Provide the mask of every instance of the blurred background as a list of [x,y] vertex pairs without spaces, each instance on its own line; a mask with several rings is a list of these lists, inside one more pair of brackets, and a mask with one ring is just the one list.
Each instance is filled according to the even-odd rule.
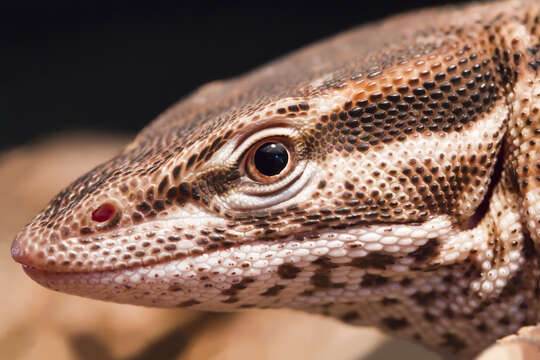
[[0,117],[1,121],[0,148],[5,149],[62,131],[77,129],[88,129],[135,133],[167,107],[199,86],[213,80],[236,76],[309,43],[369,21],[374,21],[389,15],[426,6],[460,2],[427,0],[383,0],[349,3],[332,2],[226,1],[178,1],[174,2],[110,1],[50,1],[27,0],[23,1],[2,1],[0,5]]
[[165,310],[110,304],[53,293],[30,281],[9,257],[9,247],[14,234],[64,186],[88,169],[112,156],[140,129],[168,106],[206,82],[236,76],[309,43],[360,24],[409,9],[458,1],[432,1],[428,0],[357,2],[353,5],[341,3],[212,1],[169,2],[103,1],[88,2],[27,0],[0,3],[0,186],[2,197],[0,204],[0,359],[276,359],[385,359],[390,358],[439,359],[418,347],[386,337],[373,329],[348,327],[330,319],[288,311],[251,311],[238,314],[208,314],[186,310]]

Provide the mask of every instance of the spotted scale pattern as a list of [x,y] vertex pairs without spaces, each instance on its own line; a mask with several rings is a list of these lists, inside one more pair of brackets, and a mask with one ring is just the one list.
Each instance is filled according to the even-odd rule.
[[[498,338],[538,320],[538,267],[540,168],[538,153],[540,94],[539,80],[540,8],[536,1],[512,1],[407,14],[351,31],[306,48],[238,78],[206,85],[159,116],[118,156],[85,174],[62,192],[16,236],[11,253],[30,276],[43,285],[56,290],[103,300],[155,306],[174,306],[210,310],[233,310],[246,308],[289,307],[333,316],[349,323],[376,326],[446,354],[471,356]],[[291,170],[271,183],[254,181],[244,169],[249,149],[266,139],[279,139],[292,149]]]

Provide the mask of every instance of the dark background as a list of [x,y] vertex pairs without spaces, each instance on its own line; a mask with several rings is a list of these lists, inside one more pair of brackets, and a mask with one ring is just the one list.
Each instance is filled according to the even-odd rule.
[[380,0],[367,2],[359,0],[349,4],[341,4],[335,1],[317,2],[210,1],[172,2],[101,1],[87,2],[30,0],[26,1],[2,1],[0,11],[0,150],[35,140],[61,130],[89,129],[136,132],[172,103],[201,85],[212,80],[235,76],[306,44],[357,25],[406,10],[438,4],[459,2],[426,0],[400,1]]

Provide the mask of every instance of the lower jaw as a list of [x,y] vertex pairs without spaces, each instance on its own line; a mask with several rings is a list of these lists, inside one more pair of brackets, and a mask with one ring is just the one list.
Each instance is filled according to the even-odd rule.
[[[273,265],[272,260],[281,259],[283,263],[289,263],[309,270],[298,275],[294,281],[297,287],[301,281],[304,287],[312,286],[310,279],[314,261],[325,255],[319,252],[322,248],[347,248],[347,244],[352,241],[361,241],[363,237],[375,232],[383,237],[388,236],[383,229],[369,229],[360,226],[355,232],[357,239],[350,239],[352,230],[346,231],[337,230],[323,239],[306,239],[272,243],[242,244],[236,251],[247,256],[248,253],[268,253],[270,257],[265,257],[266,265],[257,265],[259,258],[249,260],[250,266],[246,270],[232,260],[230,250],[220,250],[207,254],[202,254],[203,258],[191,257],[143,266],[103,270],[98,269],[90,271],[58,272],[23,265],[23,269],[30,278],[45,287],[57,291],[90,298],[121,303],[161,307],[186,306],[207,310],[226,310],[240,307],[241,303],[224,303],[230,296],[221,293],[225,285],[232,287],[239,279],[248,278],[259,281],[242,292],[247,298],[251,291],[259,295],[284,280],[278,276],[277,263]],[[413,234],[424,231],[435,237],[445,236],[453,231],[452,222],[446,218],[437,218],[424,224],[411,228],[410,238],[425,244],[426,234]],[[369,250],[366,246],[378,242],[372,239],[365,239],[366,249],[351,250],[345,255],[338,253],[331,255],[336,263],[348,263],[358,257],[364,257],[378,250]],[[397,234],[402,227],[409,228],[409,225],[383,225],[384,228],[392,227]],[[275,300],[272,296],[266,296],[262,299],[269,302],[263,306],[271,306]],[[401,274],[401,270],[387,269]],[[215,257],[214,261],[207,260],[207,257]],[[399,245],[407,249],[412,245]],[[234,264],[225,266],[229,261]],[[366,254],[353,253],[362,251]],[[342,243],[339,247],[336,242]]]

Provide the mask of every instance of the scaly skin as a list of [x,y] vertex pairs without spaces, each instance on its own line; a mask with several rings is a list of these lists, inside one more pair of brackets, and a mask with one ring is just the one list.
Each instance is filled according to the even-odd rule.
[[[515,1],[420,11],[359,28],[311,46],[236,79],[208,84],[171,108],[146,128],[120,155],[90,171],[64,190],[15,238],[11,254],[34,280],[51,289],[103,300],[153,306],[222,310],[249,308],[288,307],[333,316],[349,323],[378,326],[400,337],[411,339],[442,353],[469,358],[498,338],[539,320],[540,173],[540,76],[540,5],[535,1]],[[288,167],[275,177],[258,177],[250,155],[268,139],[286,145],[290,158]]]

